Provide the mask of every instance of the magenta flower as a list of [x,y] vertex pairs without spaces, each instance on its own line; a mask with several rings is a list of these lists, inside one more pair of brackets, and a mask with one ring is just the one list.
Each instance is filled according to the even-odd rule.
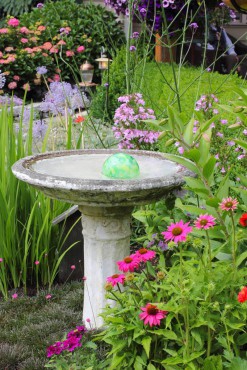
[[52,296],[53,295],[49,294],[44,297],[48,300],[52,298]]
[[0,263],[3,262],[3,258],[0,258]]
[[12,299],[17,299],[18,297],[18,295],[19,294],[15,293],[12,295]]
[[109,277],[107,277],[107,282],[113,286],[111,287],[113,287],[119,283],[122,284],[124,284],[125,279],[125,275],[123,274],[115,274]]
[[192,227],[188,225],[190,224],[188,223],[183,223],[183,220],[182,220],[177,223],[173,223],[168,227],[167,231],[161,233],[166,241],[172,241],[175,243],[182,242],[186,240],[186,235],[192,231]]
[[148,250],[146,248],[142,248],[138,250],[135,254],[138,259],[143,262],[145,262],[154,258],[155,258],[156,253],[154,251]]
[[139,267],[139,262],[140,262],[138,258],[134,255],[131,255],[126,257],[125,256],[124,260],[120,261],[117,262],[119,270],[125,272],[132,272]]
[[76,268],[76,266],[75,265],[71,265],[71,270],[75,270]]
[[150,303],[148,303],[145,307],[141,307],[141,309],[143,312],[139,314],[139,318],[144,321],[144,325],[148,325],[148,323],[150,327],[157,325],[160,326],[160,321],[167,316],[168,312],[169,311],[159,310],[157,307],[157,306]]
[[52,345],[47,348],[47,357],[49,358],[53,356],[53,355],[57,355],[61,354],[61,353],[63,350],[62,346],[62,342],[56,342],[56,343]]
[[215,218],[213,216],[206,214],[202,214],[196,219],[194,224],[197,229],[204,229],[206,230],[214,226],[215,224]]
[[227,211],[232,210],[232,211],[236,209],[238,204],[238,201],[235,199],[231,197],[226,198],[222,199],[222,201],[219,205],[219,207],[223,210]]
[[40,263],[37,259],[35,262],[35,265],[39,265]]

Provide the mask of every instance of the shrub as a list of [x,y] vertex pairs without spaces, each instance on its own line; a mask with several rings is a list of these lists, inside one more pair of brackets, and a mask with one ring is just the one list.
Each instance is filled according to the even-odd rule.
[[[41,83],[39,78],[36,74],[36,67],[45,66],[48,71],[48,77],[52,80],[67,79],[74,80],[79,78],[79,65],[87,59],[92,62],[99,56],[101,47],[104,46],[109,54],[113,56],[117,47],[119,47],[124,40],[124,35],[119,23],[113,13],[108,11],[102,7],[91,4],[83,5],[76,4],[73,0],[61,0],[58,7],[56,3],[48,2],[41,8],[35,8],[31,13],[23,14],[19,20],[12,17],[7,19],[7,23],[4,27],[0,29],[1,36],[0,45],[1,53],[0,64],[2,65],[7,78],[6,88],[8,92],[12,90],[17,90],[26,83],[29,83],[28,89],[35,89],[35,84],[39,85]],[[84,48],[78,49],[79,45]]]

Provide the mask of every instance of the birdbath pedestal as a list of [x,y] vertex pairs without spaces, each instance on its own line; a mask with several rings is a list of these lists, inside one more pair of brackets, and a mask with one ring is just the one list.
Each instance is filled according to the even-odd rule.
[[170,192],[182,185],[184,176],[189,174],[187,170],[171,161],[166,160],[162,153],[130,150],[121,152],[132,155],[138,162],[140,169],[140,174],[137,178],[121,180],[108,178],[102,174],[102,165],[110,155],[120,152],[119,150],[75,150],[71,151],[50,152],[27,157],[20,160],[13,165],[12,170],[15,176],[42,191],[49,197],[73,204],[77,204],[82,214],[82,222],[84,241],[84,272],[85,278],[83,312],[83,319],[88,326],[86,320],[90,318],[90,326],[99,328],[103,325],[103,320],[100,315],[106,303],[104,287],[108,276],[114,275],[117,271],[116,262],[130,254],[130,222],[132,210],[135,205],[152,203],[164,197]]

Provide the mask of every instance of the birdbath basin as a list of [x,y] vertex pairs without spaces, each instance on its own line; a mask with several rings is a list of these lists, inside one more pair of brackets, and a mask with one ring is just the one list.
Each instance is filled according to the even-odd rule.
[[[33,186],[52,198],[78,205],[82,215],[82,222],[84,241],[84,274],[86,278],[84,293],[83,320],[90,319],[92,327],[99,327],[103,325],[103,319],[99,316],[106,303],[104,287],[107,277],[116,273],[116,261],[121,260],[130,253],[129,247],[130,241],[130,221],[132,210],[135,205],[145,204],[154,202],[164,197],[172,190],[181,186],[183,182],[183,177],[189,174],[187,170],[174,162],[167,160],[162,153],[145,151],[127,150],[73,150],[67,151],[48,152],[24,158],[15,163],[12,168],[14,175],[19,179]],[[139,166],[140,173],[137,177],[130,179],[112,179],[102,174],[102,168],[105,161],[113,154],[119,152],[129,154],[134,157]]]

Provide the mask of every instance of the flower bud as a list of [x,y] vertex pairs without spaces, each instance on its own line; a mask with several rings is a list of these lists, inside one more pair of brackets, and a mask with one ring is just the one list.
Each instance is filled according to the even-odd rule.
[[156,275],[159,280],[163,280],[165,277],[166,276],[164,272],[162,271],[158,271],[157,274],[158,275]]
[[112,285],[110,283],[106,283],[105,286],[105,290],[108,291],[112,291],[113,289]]
[[132,281],[136,278],[135,277],[134,273],[127,273],[125,276],[125,281]]

